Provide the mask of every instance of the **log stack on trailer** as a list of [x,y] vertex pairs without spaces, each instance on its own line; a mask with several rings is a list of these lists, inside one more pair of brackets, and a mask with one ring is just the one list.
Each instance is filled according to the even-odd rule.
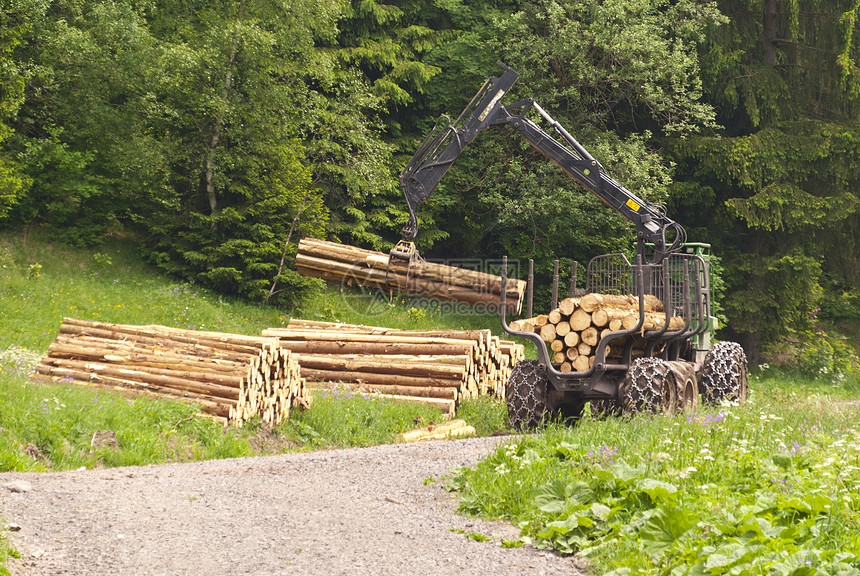
[[257,415],[267,424],[276,425],[288,417],[292,407],[308,405],[308,398],[297,360],[273,338],[188,330],[155,325],[138,326],[106,323],[64,318],[58,335],[35,370],[34,378],[71,381],[80,385],[112,389],[126,393],[141,394],[188,401],[200,406],[204,412],[240,426]]
[[[550,349],[550,356],[562,372],[585,372],[593,365],[595,348],[600,340],[608,331],[631,330],[639,326],[639,298],[635,296],[591,293],[578,298],[566,298],[559,303],[558,307],[546,314],[541,314],[531,318],[516,320],[510,323],[511,329],[537,333]],[[662,304],[658,298],[649,295],[644,298],[645,317],[639,331],[650,331],[663,329],[666,319]],[[607,350],[607,357],[620,353],[627,337],[611,342]],[[670,317],[668,331],[683,329],[684,320],[679,316]]]
[[494,336],[487,330],[411,330],[291,319],[287,327],[263,330],[263,336],[279,338],[281,346],[298,359],[302,376],[310,387],[329,387],[337,384],[357,392],[374,392],[385,398],[423,403],[433,405],[452,415],[461,400],[487,395],[503,398],[512,367],[524,358],[523,346]]
[[[417,259],[410,260],[393,257],[387,254],[312,238],[304,238],[299,243],[296,258],[297,271],[302,274],[348,285],[365,286],[435,299],[456,301],[497,310],[500,302],[501,280],[499,276]],[[515,279],[508,279],[505,287],[507,307],[511,313],[520,313],[525,291],[526,281]]]

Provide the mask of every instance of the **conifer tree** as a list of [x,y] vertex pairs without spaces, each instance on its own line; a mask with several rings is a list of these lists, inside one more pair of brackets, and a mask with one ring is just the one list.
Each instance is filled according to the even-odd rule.
[[858,241],[860,194],[860,110],[855,22],[860,15],[860,5],[853,1],[722,0],[719,6],[730,22],[711,31],[702,63],[708,100],[717,108],[721,131],[674,142],[670,148],[678,164],[673,200],[684,221],[699,224],[723,259],[728,292],[724,304],[729,320],[728,333],[742,340],[753,361],[758,361],[761,346],[809,328],[821,303],[822,285],[827,278],[836,285],[856,286],[860,278],[860,247]]

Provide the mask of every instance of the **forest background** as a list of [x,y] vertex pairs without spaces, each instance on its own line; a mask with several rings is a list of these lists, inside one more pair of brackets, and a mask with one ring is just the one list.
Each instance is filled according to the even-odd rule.
[[[386,251],[398,239],[408,213],[396,178],[440,114],[456,116],[502,60],[522,75],[507,101],[532,97],[585,146],[617,180],[642,198],[667,205],[668,214],[687,228],[689,239],[713,245],[723,336],[742,342],[753,364],[773,358],[829,370],[855,357],[860,331],[860,53],[860,0],[473,0],[393,1],[351,0],[0,0],[0,225],[24,231],[37,225],[62,242],[94,247],[110,235],[132,238],[146,260],[174,274],[243,298],[291,308],[320,288],[317,282],[296,275],[291,263],[299,238],[310,235]],[[553,259],[561,259],[563,272],[599,253],[631,250],[634,229],[511,132],[491,131],[470,146],[420,211],[419,251],[428,258],[535,258],[539,282],[546,283]]]

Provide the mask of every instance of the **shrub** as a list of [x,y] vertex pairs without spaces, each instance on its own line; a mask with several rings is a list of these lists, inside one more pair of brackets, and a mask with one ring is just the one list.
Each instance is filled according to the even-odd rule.
[[823,331],[815,332],[806,330],[797,352],[798,369],[805,375],[814,378],[825,379],[838,384],[842,384],[850,377],[857,374],[860,363],[857,352],[843,336],[829,334]]

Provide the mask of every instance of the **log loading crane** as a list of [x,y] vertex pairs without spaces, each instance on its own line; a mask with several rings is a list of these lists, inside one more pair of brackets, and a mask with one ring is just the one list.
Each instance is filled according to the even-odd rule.
[[[536,333],[511,328],[507,321],[504,289],[500,301],[500,322],[506,333],[531,340],[536,347],[538,360],[523,360],[513,370],[505,391],[510,424],[520,430],[535,428],[547,417],[578,418],[589,401],[594,413],[615,414],[647,410],[656,411],[696,410],[700,394],[705,402],[744,401],[748,392],[747,361],[741,346],[732,342],[710,343],[716,321],[712,317],[708,245],[687,243],[684,228],[666,215],[664,207],[638,197],[613,179],[581,144],[531,98],[506,106],[501,102],[518,78],[517,72],[500,62],[503,72],[500,77],[490,77],[454,122],[442,115],[399,177],[410,214],[400,241],[390,253],[393,258],[413,259],[417,254],[413,243],[418,231],[417,208],[429,198],[444,175],[478,134],[489,128],[511,128],[576,181],[634,224],[636,231],[636,252],[632,263],[623,253],[593,257],[587,268],[585,292],[633,295],[638,303],[638,323],[632,327],[602,331],[587,370],[561,371],[562,366],[551,357],[545,341]],[[663,326],[646,326],[646,297],[656,296],[666,312]],[[535,111],[558,136],[552,135],[526,116]],[[507,274],[506,256],[501,281],[504,287]],[[556,307],[557,281],[556,275],[552,306]],[[570,296],[576,284],[575,267]]]

